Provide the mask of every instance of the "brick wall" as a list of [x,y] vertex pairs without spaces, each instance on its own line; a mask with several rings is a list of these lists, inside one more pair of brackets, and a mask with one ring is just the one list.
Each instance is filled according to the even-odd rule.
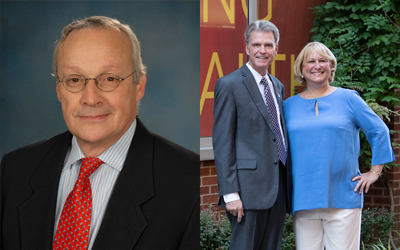
[[200,183],[201,209],[203,210],[207,208],[212,204],[214,208],[214,213],[219,219],[220,216],[225,214],[225,210],[218,206],[218,194],[217,175],[214,161],[202,161],[200,165]]

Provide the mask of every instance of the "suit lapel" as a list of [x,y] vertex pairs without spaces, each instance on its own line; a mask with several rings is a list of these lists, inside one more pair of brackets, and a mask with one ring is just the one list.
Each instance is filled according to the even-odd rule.
[[144,126],[140,119],[137,119],[137,127],[123,168],[118,178],[108,204],[107,209],[93,247],[93,250],[100,249],[132,249],[136,244],[148,224],[141,209],[141,204],[148,200],[154,196],[153,179],[153,139],[151,134]]
[[265,121],[271,130],[273,132],[274,132],[269,115],[266,105],[261,95],[258,87],[256,81],[255,83],[254,77],[249,70],[246,65],[244,65],[243,65],[241,69],[243,77],[243,82],[249,92],[249,93],[256,105],[263,117]]
[[52,247],[57,197],[59,181],[64,162],[65,156],[70,146],[72,135],[68,132],[63,134],[49,146],[50,150],[43,156],[43,159],[38,166],[36,171],[31,177],[30,182],[32,189],[32,195],[28,197],[26,202],[19,207],[19,213],[21,236],[21,245],[22,249],[51,249]]

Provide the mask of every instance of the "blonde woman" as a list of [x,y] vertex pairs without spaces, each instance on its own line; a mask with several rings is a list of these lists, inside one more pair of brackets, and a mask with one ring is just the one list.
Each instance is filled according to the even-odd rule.
[[[371,184],[377,180],[382,171],[383,164],[394,161],[394,154],[391,146],[389,130],[383,122],[360,97],[356,91],[339,88],[329,85],[333,82],[337,63],[335,56],[326,46],[318,42],[313,42],[306,45],[300,53],[295,62],[294,69],[296,80],[307,87],[305,91],[293,97],[287,99],[284,103],[285,114],[293,165],[293,216],[296,244],[297,250],[321,250],[325,246],[327,250],[337,249],[358,250],[360,239],[361,210],[363,202],[363,191],[367,192]],[[371,171],[361,174],[359,170],[358,159],[360,150],[359,139],[359,133],[360,127],[365,132],[372,149],[372,162]]]

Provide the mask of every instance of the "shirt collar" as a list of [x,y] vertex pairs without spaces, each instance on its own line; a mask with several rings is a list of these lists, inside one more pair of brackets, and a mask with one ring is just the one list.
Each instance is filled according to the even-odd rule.
[[267,78],[267,82],[269,81],[268,76],[268,70],[265,76],[263,76],[259,73],[253,68],[252,67],[249,63],[248,61],[246,64],[246,65],[252,74],[257,84],[260,84],[262,77],[266,77]]
[[[113,145],[101,154],[98,158],[105,163],[119,171],[121,171],[129,148],[136,129],[137,122],[136,118],[129,128],[119,140]],[[69,153],[67,154],[66,161],[64,168],[71,167],[73,163],[79,161],[83,158],[86,157],[81,150],[78,144],[75,136],[73,136]]]

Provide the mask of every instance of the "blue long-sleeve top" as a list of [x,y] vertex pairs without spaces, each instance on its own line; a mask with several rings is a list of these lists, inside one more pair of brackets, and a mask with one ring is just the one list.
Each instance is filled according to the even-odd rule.
[[356,91],[338,88],[333,93],[317,99],[319,113],[316,117],[315,108],[315,99],[305,99],[297,95],[287,99],[284,103],[284,109],[291,151],[293,174],[293,213],[298,210],[305,210],[321,208],[338,208],[349,209],[362,207],[363,195],[353,191],[358,181],[352,182],[352,178],[360,174],[358,160],[360,149],[359,128],[363,129],[372,148],[372,165],[378,165],[394,161],[394,154],[391,146],[389,130],[385,124],[361,98]]

